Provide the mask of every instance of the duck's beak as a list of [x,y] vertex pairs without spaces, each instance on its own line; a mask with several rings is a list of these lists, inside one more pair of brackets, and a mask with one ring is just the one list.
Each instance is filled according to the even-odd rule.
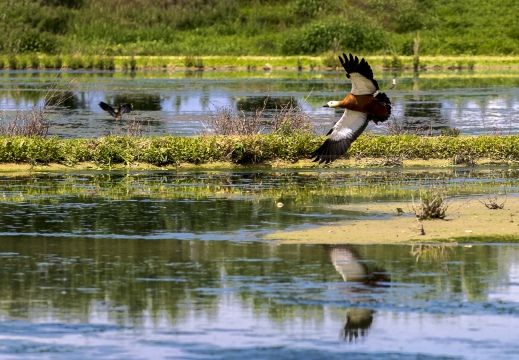
[[328,106],[330,105],[327,104],[323,105],[323,107],[330,107]]

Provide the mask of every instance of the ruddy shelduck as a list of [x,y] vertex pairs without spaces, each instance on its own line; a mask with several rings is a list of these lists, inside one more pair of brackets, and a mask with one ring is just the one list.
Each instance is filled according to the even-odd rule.
[[340,61],[346,72],[346,77],[351,80],[352,86],[351,91],[342,101],[330,101],[323,107],[336,108],[344,108],[345,110],[341,118],[327,134],[327,138],[323,144],[315,151],[311,155],[315,162],[323,163],[329,163],[339,158],[345,154],[352,144],[366,128],[370,120],[376,123],[383,122],[390,118],[391,110],[391,102],[385,93],[379,92],[378,82],[374,79],[372,69],[364,58],[360,59],[356,56],[343,54],[343,58],[339,56]]

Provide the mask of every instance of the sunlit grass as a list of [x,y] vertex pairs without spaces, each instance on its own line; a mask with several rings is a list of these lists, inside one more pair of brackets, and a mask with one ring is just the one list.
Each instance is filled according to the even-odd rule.
[[[309,161],[310,154],[324,141],[324,137],[305,132],[296,132],[290,135],[270,134],[262,134],[243,136],[229,136],[209,135],[194,137],[177,137],[171,136],[151,137],[114,136],[89,139],[67,139],[13,136],[0,136],[0,163],[9,163],[34,165],[59,164],[73,167],[78,164],[91,163],[99,168],[106,169],[123,166],[130,167],[136,164],[146,164],[157,167],[177,167],[185,165],[198,166],[203,164],[222,163],[232,166],[255,165],[268,165],[280,161],[287,163],[294,163],[305,159],[308,168],[319,168],[323,167]],[[345,156],[355,161],[347,166],[370,167],[402,166],[402,161],[413,160],[431,161],[437,159],[444,161],[442,166],[455,167],[456,156],[461,153],[470,153],[473,165],[477,165],[480,159],[494,161],[500,164],[515,165],[519,163],[519,135],[499,136],[484,135],[480,136],[460,136],[456,137],[440,136],[435,137],[412,135],[382,135],[364,134],[356,141]],[[396,159],[400,162],[387,162],[363,163],[363,159]],[[342,165],[339,162],[331,165],[330,169]]]
[[[67,139],[13,136],[0,136],[0,162],[9,163],[46,164],[46,163],[73,164],[84,162],[92,162],[105,166],[119,164],[130,165],[137,162],[151,164],[157,166],[175,166],[183,163],[200,164],[215,162],[228,162],[234,164],[262,164],[278,160],[295,162],[302,159],[308,159],[311,153],[324,142],[324,137],[315,135],[305,131],[298,131],[292,134],[282,135],[277,133],[240,136],[227,136],[211,135],[192,137],[176,137],[172,136],[148,137],[113,136],[94,139]],[[469,152],[475,165],[480,158],[512,163],[519,163],[519,135],[498,136],[490,135],[450,137],[452,136],[385,135],[363,134],[352,146],[346,156],[354,159],[373,158],[399,158],[403,160],[412,159],[444,159],[453,165],[456,155]]]

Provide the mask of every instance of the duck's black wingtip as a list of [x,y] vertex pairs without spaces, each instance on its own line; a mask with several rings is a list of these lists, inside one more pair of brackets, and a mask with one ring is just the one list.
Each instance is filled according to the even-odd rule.
[[373,71],[367,61],[363,58],[360,59],[356,56],[350,53],[348,57],[344,52],[342,58],[339,54],[339,59],[343,67],[347,74],[348,79],[350,74],[356,72],[360,74],[370,80],[373,80],[375,85],[378,91],[378,85],[374,79]]

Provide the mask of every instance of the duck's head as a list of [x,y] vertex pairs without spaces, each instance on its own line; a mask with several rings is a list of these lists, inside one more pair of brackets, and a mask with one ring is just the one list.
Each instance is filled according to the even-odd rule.
[[339,101],[329,101],[326,105],[322,106],[325,107],[334,108],[339,107]]

